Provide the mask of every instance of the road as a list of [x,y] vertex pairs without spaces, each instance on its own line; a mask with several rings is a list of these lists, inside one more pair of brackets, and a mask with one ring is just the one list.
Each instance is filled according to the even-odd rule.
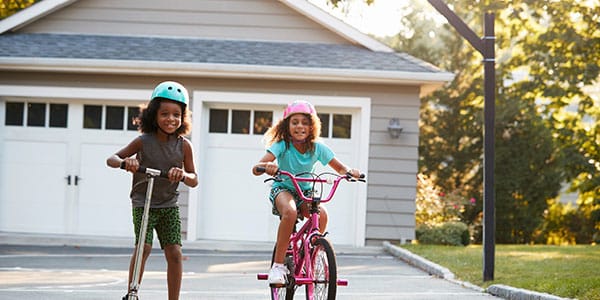
[[[42,299],[47,300],[64,299],[120,299],[125,293],[127,277],[126,270],[132,249],[122,248],[62,246],[38,246],[0,245],[0,299]],[[430,299],[434,300],[451,299],[471,300],[480,299],[500,299],[429,275],[402,262],[381,250],[338,251],[337,257],[339,277],[349,280],[349,286],[338,288],[338,299],[364,300],[389,299]],[[188,249],[184,249],[184,269],[181,299],[269,299],[267,283],[256,279],[256,274],[266,272],[269,265],[270,253],[263,250],[227,251]],[[166,264],[161,251],[155,248],[147,264],[140,292],[140,299],[166,299]],[[297,298],[304,299],[303,292],[299,290]]]

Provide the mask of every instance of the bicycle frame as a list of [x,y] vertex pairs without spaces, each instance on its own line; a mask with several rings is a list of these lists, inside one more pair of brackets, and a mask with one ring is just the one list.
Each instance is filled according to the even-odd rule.
[[[313,256],[312,251],[316,244],[317,240],[325,237],[328,233],[319,233],[319,204],[329,202],[333,197],[341,180],[354,181],[358,180],[347,174],[344,176],[327,172],[319,174],[307,173],[295,175],[283,170],[279,170],[275,176],[264,181],[266,182],[271,180],[282,181],[281,175],[288,177],[293,184],[299,197],[309,204],[309,216],[307,221],[303,224],[299,230],[294,230],[291,235],[288,249],[286,255],[291,255],[294,267],[291,274],[294,279],[290,279],[288,285],[292,285],[294,289],[298,286],[305,285],[306,287],[307,299],[313,299],[317,278],[313,277],[314,271],[312,262]],[[321,184],[321,194],[323,191],[323,184],[332,184],[329,192],[325,198],[321,198],[321,195],[315,195],[315,185]],[[313,184],[311,196],[305,196],[298,182],[309,182]],[[347,286],[348,281],[344,279],[339,279],[335,278],[335,286]],[[268,278],[268,274],[258,274],[257,279],[264,280]],[[331,176],[338,176],[333,180],[330,178],[323,178],[324,175]],[[313,177],[298,177],[304,175],[310,175]],[[364,181],[364,173],[359,181]],[[332,276],[337,278],[337,273]],[[335,267],[335,258],[333,264]],[[286,294],[286,299],[289,299]]]

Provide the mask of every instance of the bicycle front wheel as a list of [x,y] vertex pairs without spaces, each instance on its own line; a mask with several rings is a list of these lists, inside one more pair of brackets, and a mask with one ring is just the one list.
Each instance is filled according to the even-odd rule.
[[306,300],[333,300],[336,298],[337,284],[337,269],[335,253],[331,244],[326,238],[318,238],[311,253],[312,275],[315,284],[306,286]]

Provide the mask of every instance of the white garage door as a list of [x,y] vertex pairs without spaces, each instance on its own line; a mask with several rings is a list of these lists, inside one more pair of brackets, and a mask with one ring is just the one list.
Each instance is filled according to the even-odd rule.
[[2,97],[0,101],[0,166],[0,231],[41,233],[95,235],[114,236],[132,236],[132,231],[129,192],[131,177],[123,171],[106,168],[105,161],[107,157],[135,137],[137,133],[127,120],[138,110],[136,102],[83,101],[34,98]]
[[[271,214],[270,204],[267,198],[269,187],[263,181],[267,175],[256,177],[251,174],[251,168],[265,153],[263,134],[272,121],[281,118],[285,103],[298,98],[293,96],[221,93],[217,94],[199,93],[194,95],[195,110],[194,139],[199,147],[198,163],[201,181],[197,196],[197,228],[196,239],[207,239],[253,241],[273,241],[277,232],[278,219]],[[366,162],[360,160],[360,147],[363,113],[360,107],[335,107],[335,101],[316,101],[311,97],[324,124],[323,137],[325,142],[332,147],[338,158],[348,165],[366,169]],[[331,239],[337,244],[360,245],[364,244],[364,204],[366,196],[366,187],[355,184],[342,184],[333,201],[327,204],[330,215],[329,231]],[[321,171],[330,170],[330,167],[320,167]],[[201,117],[197,116],[201,110]]]

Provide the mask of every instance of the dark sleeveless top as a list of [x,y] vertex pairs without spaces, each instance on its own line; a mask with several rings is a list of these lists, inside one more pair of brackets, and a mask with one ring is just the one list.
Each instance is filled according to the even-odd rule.
[[[173,167],[182,167],[184,158],[183,149],[184,138],[180,136],[169,136],[168,141],[164,142],[160,141],[154,134],[142,134],[140,137],[142,141],[142,149],[136,154],[141,166],[167,171]],[[177,190],[179,183],[171,183],[167,178],[155,177],[151,201],[151,208],[159,208],[176,207],[179,193]],[[131,195],[132,207],[144,207],[148,179],[145,174],[139,173],[135,173],[133,177]]]

